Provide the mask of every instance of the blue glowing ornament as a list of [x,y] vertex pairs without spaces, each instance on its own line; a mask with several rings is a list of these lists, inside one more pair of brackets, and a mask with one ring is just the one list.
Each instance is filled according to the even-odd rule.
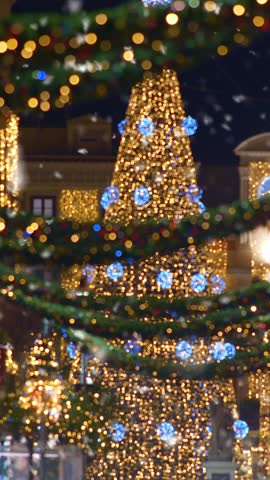
[[112,438],[114,442],[119,442],[123,440],[125,435],[125,432],[126,430],[124,425],[120,423],[116,422],[114,422],[111,427],[111,430],[110,435]]
[[202,292],[206,289],[208,282],[205,276],[202,274],[196,273],[198,274],[195,274],[191,277],[190,286],[193,291],[197,293],[201,293]]
[[193,117],[189,116],[185,117],[185,118],[182,123],[182,127],[184,128],[185,132],[188,136],[192,136],[196,131],[198,127],[198,123]]
[[147,7],[165,6],[169,6],[172,2],[172,0],[142,0],[144,6]]
[[213,275],[215,276],[211,277],[212,291],[215,294],[219,294],[223,292],[226,287],[226,282],[218,275]]
[[34,79],[42,81],[46,80],[47,76],[47,73],[45,71],[41,70],[36,70],[38,71],[34,71],[32,75]]
[[123,265],[119,262],[114,262],[107,267],[106,271],[108,278],[114,281],[116,281],[120,279],[123,275],[124,273],[124,269]]
[[173,426],[168,422],[164,422],[158,426],[157,431],[158,436],[160,437],[162,441],[167,442],[171,440],[175,435],[175,430]]
[[92,265],[88,265],[82,269],[82,275],[85,276],[88,282],[89,283],[93,282],[95,274],[95,267]]
[[248,435],[249,431],[249,427],[247,423],[245,421],[241,420],[237,420],[233,423],[233,427],[234,433],[236,438],[241,439],[245,438]]
[[127,120],[122,120],[122,121],[118,123],[118,130],[121,136],[122,135],[123,135],[127,122]]
[[77,353],[77,349],[73,342],[69,342],[66,348],[66,350],[68,354],[70,359],[75,359]]
[[227,356],[227,351],[225,345],[225,343],[221,342],[215,342],[214,346],[212,350],[212,355],[215,360],[224,360]]
[[139,122],[137,127],[140,133],[144,136],[149,137],[153,132],[155,128],[153,121],[149,118],[146,117],[139,121]]
[[133,195],[135,203],[139,206],[143,206],[147,204],[150,201],[151,197],[149,191],[146,187],[141,186],[137,188],[136,189]]
[[258,190],[258,197],[265,196],[263,195],[270,194],[270,176],[267,176],[260,184]]
[[100,203],[103,209],[108,209],[111,204],[116,203],[119,199],[119,191],[117,187],[115,186],[107,186],[102,194]]
[[201,199],[203,192],[201,188],[196,185],[190,185],[189,187],[186,195],[189,200],[193,203],[197,203]]
[[176,349],[176,355],[179,359],[183,361],[189,359],[192,355],[193,351],[193,347],[186,341],[181,341],[177,344]]
[[236,353],[236,349],[234,345],[230,343],[226,343],[224,344],[226,351],[226,358],[231,359],[233,359],[235,357]]
[[137,340],[131,339],[129,340],[128,340],[124,346],[125,351],[131,354],[135,354],[138,355],[141,351],[142,349],[140,345]]
[[173,282],[173,274],[169,271],[163,271],[159,272],[156,279],[159,286],[163,289],[168,289],[172,286]]
[[201,201],[196,202],[198,203],[200,213],[204,213],[205,212],[207,208],[203,202]]

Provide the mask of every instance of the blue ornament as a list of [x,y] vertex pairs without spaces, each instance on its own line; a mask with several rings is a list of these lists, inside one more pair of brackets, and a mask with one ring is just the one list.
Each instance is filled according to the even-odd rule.
[[131,354],[135,354],[138,355],[141,351],[142,349],[140,345],[137,340],[131,339],[129,340],[128,340],[124,346],[125,351]]
[[188,136],[192,136],[196,131],[198,127],[198,123],[193,117],[189,116],[188,116],[186,117],[185,117],[182,123],[182,127],[184,128],[185,132]]
[[180,358],[182,361],[186,360],[192,356],[193,351],[193,347],[186,341],[181,341],[177,344],[176,349],[176,356]]
[[267,176],[260,184],[258,190],[258,197],[265,196],[263,195],[270,194],[270,176]]
[[227,356],[227,351],[225,345],[225,343],[221,342],[215,342],[212,352],[212,355],[215,360],[224,360]]
[[153,121],[149,118],[146,117],[139,121],[139,122],[137,127],[140,133],[144,136],[149,137],[153,132],[155,128]]
[[111,204],[116,203],[119,199],[119,191],[117,187],[115,186],[107,186],[102,194],[100,203],[101,205],[105,210],[108,209]]
[[118,130],[121,136],[122,135],[123,135],[127,122],[126,120],[122,120],[122,121],[118,123]]
[[201,293],[206,289],[208,282],[205,276],[202,274],[196,273],[198,274],[194,274],[191,278],[190,285],[192,290],[197,293]]
[[241,439],[245,438],[248,435],[249,431],[249,427],[247,423],[245,421],[241,420],[237,420],[233,423],[233,427],[234,433],[236,438]]
[[101,229],[101,225],[99,224],[95,224],[93,225],[93,229],[95,232],[99,232]]
[[125,435],[125,431],[126,431],[125,427],[122,423],[114,422],[111,427],[111,430],[110,435],[112,438],[114,442],[119,442],[123,440]]
[[120,279],[123,275],[124,273],[124,269],[123,265],[119,262],[114,262],[107,267],[106,271],[108,278],[114,281],[116,281]]
[[95,274],[95,267],[92,265],[88,265],[82,269],[82,275],[86,277],[86,278],[89,283],[93,282]]
[[142,0],[144,6],[147,7],[165,6],[169,6],[172,2],[172,0]]
[[137,188],[136,189],[133,195],[135,203],[139,206],[143,206],[149,202],[151,198],[149,191],[146,187],[141,186]]
[[234,345],[230,343],[226,343],[224,344],[226,351],[226,358],[231,359],[233,359],[235,357],[236,353],[236,349]]
[[171,440],[175,435],[175,430],[173,426],[168,422],[164,422],[158,426],[157,431],[158,436],[160,437],[162,441],[167,442]]
[[211,277],[212,288],[212,292],[215,294],[219,294],[223,292],[226,287],[226,282],[218,275],[213,275],[215,276]]
[[41,70],[36,70],[38,71],[33,72],[33,77],[38,80],[42,81],[46,80],[47,76],[47,73],[45,71]]
[[173,274],[169,271],[162,271],[158,273],[157,278],[157,282],[163,290],[164,289],[168,289],[172,286],[173,282]]
[[75,359],[77,353],[77,349],[73,342],[69,342],[66,348],[66,350],[68,354],[70,359]]
[[197,203],[201,199],[203,192],[203,190],[199,187],[196,185],[190,185],[189,187],[186,195],[189,200],[193,203]]
[[205,212],[207,208],[203,202],[201,201],[199,201],[197,202],[199,207],[200,213],[204,213]]

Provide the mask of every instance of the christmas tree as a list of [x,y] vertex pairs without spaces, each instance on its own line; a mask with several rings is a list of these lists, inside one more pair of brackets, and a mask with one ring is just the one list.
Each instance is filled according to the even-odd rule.
[[[117,398],[117,420],[108,427],[113,443],[111,454],[106,455],[100,450],[90,469],[88,478],[92,480],[96,478],[125,480],[130,479],[194,479],[203,478],[203,462],[206,456],[211,434],[209,429],[211,401],[221,397],[226,404],[233,408],[235,403],[232,383],[191,381],[187,380],[179,382],[173,377],[163,380],[155,378],[143,379],[135,374],[130,375],[123,370],[115,371],[107,367],[103,368],[103,388],[115,390]],[[125,121],[121,125],[123,134],[111,187],[107,188],[102,196],[101,202],[106,211],[105,222],[125,224],[132,220],[158,219],[164,217],[177,221],[186,216],[198,212],[202,208],[201,191],[197,185],[195,168],[188,136],[196,130],[196,122],[190,117],[185,117],[176,74],[166,69],[161,75],[145,81],[133,89]],[[128,265],[116,262],[96,274],[93,283],[98,292],[143,295],[147,294],[170,297],[193,295],[204,292],[221,292],[226,285],[222,277],[225,268],[224,255],[215,263],[217,251],[221,252],[222,244],[196,248],[192,244],[186,249],[182,249],[172,257],[156,255],[146,261],[136,264],[131,260]],[[188,342],[169,340],[169,328],[167,337],[144,341],[134,333],[133,337],[126,340],[114,340],[112,344],[123,347],[127,352],[147,357],[169,359],[173,362],[196,365],[202,370],[204,364],[218,357],[219,349],[208,341],[192,337]],[[220,338],[219,347],[224,350],[224,344]],[[146,317],[141,321],[150,322],[154,320]],[[171,312],[172,321],[175,315]]]

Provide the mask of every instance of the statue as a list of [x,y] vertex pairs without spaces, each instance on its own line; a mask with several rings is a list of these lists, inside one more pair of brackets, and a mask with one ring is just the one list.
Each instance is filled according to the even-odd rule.
[[211,405],[211,411],[212,435],[208,457],[208,460],[213,461],[232,461],[233,457],[233,442],[234,438],[233,431],[233,418],[230,409],[225,406],[222,398],[214,399]]

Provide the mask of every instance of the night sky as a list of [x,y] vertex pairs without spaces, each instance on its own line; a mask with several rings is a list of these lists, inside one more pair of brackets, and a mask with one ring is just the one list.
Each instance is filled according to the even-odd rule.
[[[270,33],[259,33],[253,44],[246,48],[237,48],[225,57],[214,57],[195,68],[179,75],[186,113],[196,118],[199,123],[199,128],[192,141],[192,147],[196,160],[204,164],[237,164],[237,159],[233,153],[233,149],[242,141],[250,136],[270,130],[270,86],[269,75],[270,53]],[[87,113],[96,112],[103,116],[112,116],[115,133],[117,129],[117,124],[124,116],[128,98],[128,91],[88,104],[71,106],[64,112],[52,112],[45,117],[44,122],[57,123],[63,121],[63,114],[67,117]],[[63,0],[17,0],[14,11],[62,11],[64,4]],[[90,10],[121,3],[115,0],[85,0],[84,6]]]

